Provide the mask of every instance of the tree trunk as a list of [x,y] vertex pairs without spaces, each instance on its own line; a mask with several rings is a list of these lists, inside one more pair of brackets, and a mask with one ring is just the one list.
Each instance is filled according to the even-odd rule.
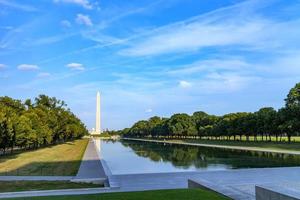
[[288,143],[292,142],[291,141],[291,135],[287,135],[288,139]]
[[282,133],[280,136],[280,142],[282,142]]

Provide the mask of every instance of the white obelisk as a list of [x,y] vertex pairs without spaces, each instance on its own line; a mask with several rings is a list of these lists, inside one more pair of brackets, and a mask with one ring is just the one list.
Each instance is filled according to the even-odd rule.
[[96,103],[96,128],[95,133],[97,134],[101,134],[101,116],[100,101],[100,94],[98,90],[97,94]]

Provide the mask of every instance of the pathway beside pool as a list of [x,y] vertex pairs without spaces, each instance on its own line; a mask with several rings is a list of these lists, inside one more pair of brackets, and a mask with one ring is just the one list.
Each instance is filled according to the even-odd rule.
[[196,182],[204,183],[211,189],[220,193],[222,193],[234,199],[241,200],[251,200],[255,199],[255,185],[276,185],[291,188],[297,191],[300,191],[300,167],[294,167],[288,168],[274,168],[252,169],[227,170],[223,171],[197,172],[186,172],[166,173],[144,174],[118,175],[112,175],[112,178],[119,183],[120,188],[103,188],[81,189],[58,190],[52,191],[32,191],[24,192],[2,193],[0,194],[0,198],[34,196],[70,195],[87,194],[94,194],[112,192],[144,191],[148,190],[171,189],[188,188],[188,180],[192,180]]
[[101,162],[101,159],[99,154],[97,150],[97,145],[95,140],[91,139],[90,138],[88,145],[86,149],[83,157],[81,163],[79,170],[76,176],[72,181],[77,182],[93,182],[101,183],[106,182],[107,178],[105,171]]

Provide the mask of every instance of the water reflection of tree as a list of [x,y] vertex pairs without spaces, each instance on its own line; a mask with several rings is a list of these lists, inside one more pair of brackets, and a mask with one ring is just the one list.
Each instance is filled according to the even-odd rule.
[[187,168],[193,166],[196,168],[206,168],[210,165],[224,165],[230,168],[250,168],[271,167],[294,166],[300,166],[300,156],[298,156],[287,154],[283,154],[263,152],[248,151],[236,150],[213,148],[190,146],[186,145],[164,144],[160,143],[140,142],[134,141],[122,140],[121,142],[124,146],[129,147],[140,157],[148,158],[155,162],[171,162],[173,166],[183,168]]

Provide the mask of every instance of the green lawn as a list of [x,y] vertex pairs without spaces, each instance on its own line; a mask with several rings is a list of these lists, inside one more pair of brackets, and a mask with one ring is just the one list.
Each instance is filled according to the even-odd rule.
[[162,190],[152,191],[138,192],[116,193],[109,193],[90,195],[65,196],[42,197],[23,198],[19,198],[11,199],[9,200],[22,200],[20,199],[29,200],[226,200],[230,199],[215,193],[207,190],[199,189],[179,189],[177,190]]
[[67,181],[8,181],[10,182],[4,181],[0,181],[0,192],[12,192],[23,191],[44,190],[67,189],[82,188],[87,188],[102,187],[104,186],[99,184],[81,183],[75,183]]
[[74,141],[43,148],[37,150],[27,151],[16,153],[9,155],[4,155],[0,156],[0,175],[23,175],[25,176],[30,175],[34,175],[39,176],[44,175],[71,176],[76,175],[83,155],[85,150],[88,143],[88,139],[82,139]]

